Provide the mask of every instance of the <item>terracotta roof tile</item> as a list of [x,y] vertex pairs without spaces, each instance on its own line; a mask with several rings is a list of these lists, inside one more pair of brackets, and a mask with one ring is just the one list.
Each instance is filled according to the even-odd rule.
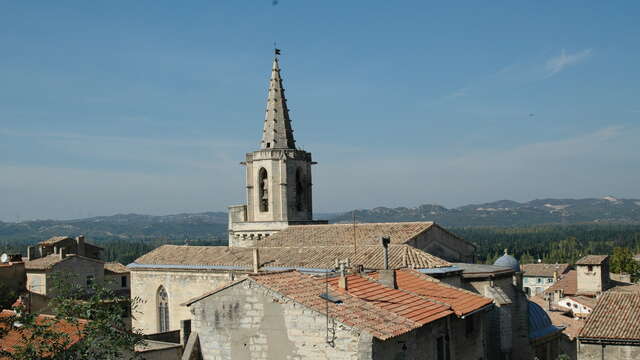
[[583,328],[579,335],[580,340],[585,338],[611,340],[633,340],[640,341],[640,293],[632,292],[608,291],[602,294],[597,304],[587,319]]
[[[39,315],[36,321],[40,324],[45,324],[51,322],[54,330],[57,332],[67,334],[69,343],[68,347],[72,346],[80,340],[80,336],[78,334],[78,327],[81,329],[85,326],[87,320],[78,320],[78,326],[65,321],[61,320],[54,323],[54,318],[46,315]],[[30,334],[22,334],[18,331],[14,329],[10,329],[5,336],[0,337],[0,349],[11,353],[14,351],[14,347],[17,346],[23,345],[23,335],[29,338]],[[12,317],[16,315],[13,311],[5,310],[0,313],[0,326],[6,329],[7,323],[12,321]],[[0,360],[9,359],[0,355]]]
[[608,257],[608,255],[588,255],[576,261],[576,265],[599,265],[603,263]]
[[401,244],[405,243],[433,226],[434,222],[397,222],[393,223],[359,223],[355,225],[351,224],[296,225],[290,226],[260,241],[259,247],[271,247],[333,245],[342,246],[346,245],[353,246],[354,242],[359,246],[372,245],[378,245],[382,236],[389,236],[392,244]]
[[547,289],[544,291],[547,293],[551,293],[558,290],[563,290],[564,296],[569,296],[577,294],[577,272],[574,270],[570,270],[558,279],[559,280]]
[[[261,267],[306,268],[334,269],[335,259],[349,259],[353,265],[362,265],[368,269],[383,269],[383,246],[362,246],[355,249],[351,246],[317,246],[313,247],[295,247],[259,248]],[[253,262],[253,249],[221,246],[197,246],[163,245],[135,260],[133,264],[153,265],[196,266],[239,266],[251,269]],[[392,268],[408,267],[419,268],[428,268],[447,267],[452,265],[437,257],[407,245],[390,245],[389,250],[389,261]]]
[[548,264],[538,263],[536,264],[526,264],[522,265],[523,276],[553,277],[556,271],[558,276],[563,274],[569,270],[569,264]]
[[[344,291],[337,286],[338,277],[329,278],[327,283],[325,278],[302,274],[296,271],[276,273],[268,273],[260,275],[249,275],[250,279],[305,306],[325,314],[328,305],[329,316],[345,324],[368,332],[380,339],[386,339],[403,334],[433,321],[453,314],[449,307],[403,290],[388,288],[376,282],[357,275],[347,275],[348,291]],[[341,301],[341,303],[328,302],[319,296],[325,292],[327,287],[331,296]]]
[[[457,316],[462,316],[468,314],[492,303],[492,300],[488,298],[469,291],[451,286],[414,270],[404,269],[402,270],[396,270],[396,283],[399,289],[409,291],[434,301],[437,301],[451,307]],[[378,274],[374,273],[370,275],[377,280]]]

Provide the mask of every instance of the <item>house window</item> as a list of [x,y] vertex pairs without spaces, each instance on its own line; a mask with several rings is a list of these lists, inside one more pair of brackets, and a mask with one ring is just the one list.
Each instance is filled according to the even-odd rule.
[[540,284],[542,283],[542,279],[541,278],[537,278],[537,283]]
[[435,350],[436,354],[435,359],[438,360],[450,360],[450,357],[448,339],[444,336],[438,336],[440,337],[436,338],[435,345]]
[[547,281],[549,283],[553,283],[553,279],[552,278],[548,278]]
[[258,175],[259,199],[259,208],[261,212],[269,212],[269,198],[268,179],[268,175],[266,169],[261,168]]
[[592,265],[588,265],[588,272],[593,272],[593,266]]
[[164,332],[169,331],[169,314],[168,299],[168,295],[164,287],[160,286],[157,293],[157,306],[158,324],[158,328],[159,332]]
[[573,306],[574,308],[578,308],[578,305],[577,304],[573,304]]
[[94,275],[87,275],[86,278],[86,287],[89,288],[94,284],[94,281],[95,279]]
[[121,276],[121,286],[122,288],[126,288],[127,286],[127,277],[125,276]]

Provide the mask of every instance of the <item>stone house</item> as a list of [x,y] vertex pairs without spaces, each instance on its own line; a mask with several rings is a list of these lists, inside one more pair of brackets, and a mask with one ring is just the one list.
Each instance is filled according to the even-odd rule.
[[589,295],[594,296],[608,289],[610,285],[609,272],[609,257],[606,255],[588,255],[578,260],[575,265],[577,274],[577,290],[578,294]]
[[[180,321],[191,319],[188,309],[179,305],[201,294],[204,289],[213,289],[231,280],[241,278],[256,271],[269,271],[298,270],[305,273],[322,274],[332,271],[336,268],[335,259],[348,259],[352,267],[372,270],[384,268],[384,250],[382,246],[362,246],[355,249],[351,246],[314,246],[259,248],[255,249],[238,247],[212,246],[192,246],[164,245],[144,255],[128,265],[131,275],[131,296],[143,299],[144,303],[140,305],[140,313],[134,315],[133,326],[148,334],[180,329]],[[391,269],[414,268],[454,284],[461,270],[444,260],[408,245],[392,245],[388,246],[388,265]]]
[[26,262],[25,266],[27,274],[27,289],[29,292],[49,297],[55,294],[55,287],[54,274],[58,273],[73,284],[85,289],[89,289],[92,284],[96,282],[103,282],[104,278],[104,261],[73,254],[66,255],[62,253],[47,255],[47,256]]
[[[35,247],[28,247],[28,258],[24,265],[26,276],[26,289],[29,295],[28,303],[31,311],[45,311],[50,297],[55,296],[55,278],[60,277],[80,288],[87,290],[95,283],[104,284],[107,279],[107,286],[115,290],[118,295],[129,296],[129,277],[128,270],[124,265],[116,263],[105,264],[100,258],[102,248],[85,242],[83,235],[75,238],[59,236],[42,242]],[[127,278],[125,283],[123,277]]]
[[104,277],[105,285],[112,289],[117,294],[123,296],[130,296],[130,272],[128,268],[124,265],[116,262],[108,262],[104,264]]
[[549,264],[537,263],[535,264],[526,264],[522,265],[523,284],[523,288],[528,296],[540,295],[544,293],[544,291],[555,283],[559,277],[567,272],[570,268],[569,264]]
[[95,259],[100,259],[103,250],[101,247],[85,242],[85,237],[81,235],[75,238],[64,236],[56,236],[40,242],[35,246],[28,247],[27,252],[27,260],[34,260],[40,258],[46,257],[53,254],[74,254],[85,257]]
[[579,360],[631,360],[640,358],[640,292],[625,292],[613,290],[603,293],[590,316],[586,319],[585,324],[578,336],[578,347],[577,352]]
[[486,311],[492,307],[491,300],[442,283],[414,270],[388,271],[374,274],[360,273],[337,276],[313,276],[294,271],[250,275],[244,279],[233,281],[185,303],[193,315],[189,344],[183,358],[198,359],[275,359],[298,358],[329,359],[414,359],[481,359],[484,355],[482,330]]

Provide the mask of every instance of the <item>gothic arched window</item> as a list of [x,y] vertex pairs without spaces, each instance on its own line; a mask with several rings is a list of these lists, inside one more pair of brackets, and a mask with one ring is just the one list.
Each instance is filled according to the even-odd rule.
[[268,175],[266,169],[260,168],[258,176],[259,198],[259,207],[261,212],[269,212],[269,200],[268,179]]
[[295,190],[296,200],[296,207],[297,211],[301,211],[305,210],[304,197],[304,191],[305,193],[304,185],[304,181],[303,177],[302,170],[301,168],[298,168],[296,172],[296,186]]
[[164,287],[160,286],[157,292],[157,306],[158,322],[158,326],[159,332],[164,332],[169,331],[169,306],[168,295]]

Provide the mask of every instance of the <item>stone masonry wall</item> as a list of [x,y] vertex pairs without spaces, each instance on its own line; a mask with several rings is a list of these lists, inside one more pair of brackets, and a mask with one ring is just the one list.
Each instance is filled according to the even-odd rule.
[[250,281],[245,281],[199,301],[191,305],[192,316],[192,330],[198,333],[204,359],[304,359],[371,360],[371,337],[339,324],[330,322],[329,328],[329,338],[333,340],[333,344],[327,343],[327,321],[324,315],[286,299]]
[[635,360],[640,359],[640,346],[626,346],[608,345],[603,348],[602,345],[592,344],[586,344],[578,343],[577,358],[579,360]]
[[164,287],[168,293],[169,303],[169,324],[170,330],[180,330],[180,320],[190,319],[191,315],[187,307],[181,306],[181,304],[216,288],[231,279],[230,274],[217,272],[173,270],[132,270],[131,275],[131,298],[138,297],[143,300],[134,314],[132,326],[146,334],[158,332],[157,303],[157,293],[160,286]]

